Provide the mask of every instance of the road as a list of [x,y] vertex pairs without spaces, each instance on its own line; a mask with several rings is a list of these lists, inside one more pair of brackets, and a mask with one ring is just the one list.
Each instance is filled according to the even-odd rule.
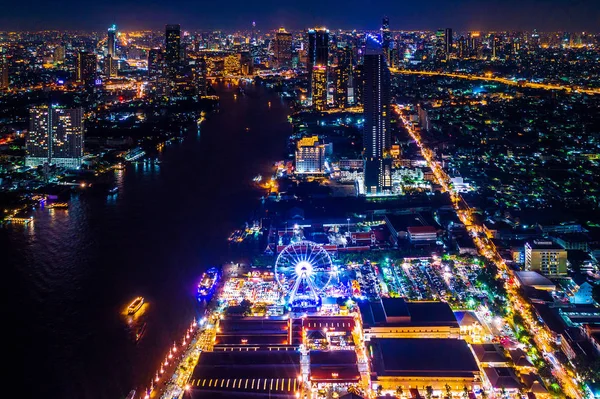
[[529,88],[547,90],[556,90],[565,91],[569,93],[575,92],[579,92],[591,95],[600,95],[600,88],[587,88],[565,85],[557,85],[532,82],[521,80],[514,80],[506,78],[495,77],[490,74],[484,76],[449,72],[425,71],[405,70],[390,68],[391,73],[408,75],[439,76],[463,79],[485,81],[494,82],[512,86],[526,87]]
[[[518,292],[518,288],[512,277],[513,273],[507,266],[498,252],[494,244],[484,236],[480,237],[478,235],[482,230],[482,226],[478,225],[472,217],[470,211],[461,195],[449,187],[449,177],[439,163],[435,160],[433,152],[423,143],[420,134],[402,113],[403,107],[397,105],[394,109],[411,137],[417,144],[428,165],[432,170],[438,184],[442,186],[444,192],[449,192],[456,214],[466,227],[472,237],[480,255],[485,257],[496,265],[499,271],[497,278],[504,282],[507,290],[508,301],[514,313],[521,314],[525,322],[525,326],[537,345],[543,352],[545,359],[553,355],[552,339],[545,329],[537,327],[536,319],[529,304],[524,300]],[[557,361],[550,362],[553,369],[553,374],[559,381],[565,393],[573,398],[582,399],[583,397],[576,384],[566,371],[564,366]]]

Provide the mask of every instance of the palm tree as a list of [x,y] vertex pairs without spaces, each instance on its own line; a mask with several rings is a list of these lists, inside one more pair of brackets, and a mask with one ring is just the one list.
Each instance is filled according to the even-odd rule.
[[467,399],[468,397],[469,391],[467,387],[465,386],[463,386],[463,393],[462,395],[463,399]]
[[381,396],[383,391],[383,387],[380,385],[378,385],[376,390],[377,392],[377,396]]
[[488,395],[486,391],[484,391],[486,390],[482,388],[481,391],[481,395],[482,399],[487,399]]

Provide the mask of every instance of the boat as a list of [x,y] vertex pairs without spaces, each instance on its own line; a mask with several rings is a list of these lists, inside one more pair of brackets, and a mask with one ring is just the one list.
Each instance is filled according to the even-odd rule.
[[110,194],[108,195],[117,194],[118,192],[118,186],[114,185],[116,186],[112,186],[109,190],[108,193]]
[[197,291],[197,299],[200,301],[204,300],[209,301],[212,297],[215,291],[219,281],[221,272],[218,268],[214,267],[209,269],[202,275]]
[[137,297],[132,303],[131,302],[127,309],[127,314],[132,315],[138,312],[144,303],[144,298],[140,296],[141,297]]
[[67,209],[69,205],[68,204],[67,202],[56,202],[48,205],[49,208],[52,209]]
[[136,390],[134,389],[135,390],[131,390],[127,396],[126,399],[133,399],[135,398]]
[[146,331],[147,323],[144,322],[141,327],[136,330],[135,335],[135,342],[138,343],[141,339]]
[[262,176],[263,175],[260,174],[256,175],[253,179],[254,182],[259,183],[262,181]]

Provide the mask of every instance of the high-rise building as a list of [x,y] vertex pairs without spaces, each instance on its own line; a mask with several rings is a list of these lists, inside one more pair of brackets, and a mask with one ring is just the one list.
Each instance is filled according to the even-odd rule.
[[448,58],[451,56],[449,55],[453,53],[453,32],[451,28],[446,28],[445,31],[445,38],[444,36],[445,42],[445,49],[446,57]]
[[35,167],[47,163],[70,168],[77,168],[81,166],[83,155],[84,137],[83,108],[77,108],[71,109],[53,106],[40,106],[30,109],[30,121],[26,144],[26,165]]
[[299,140],[297,144],[297,148],[295,152],[295,173],[301,175],[316,175],[324,173],[325,155],[326,150],[325,146],[319,142],[318,136],[311,136],[309,137],[305,137]]
[[327,67],[323,65],[314,65],[312,73],[311,89],[312,97],[312,104],[313,108],[317,111],[322,111],[326,109],[327,105]]
[[1,47],[0,49],[0,90],[5,90],[9,88],[9,65],[5,55]]
[[97,63],[97,59],[95,54],[84,51],[78,52],[77,69],[77,82],[88,85],[93,85],[96,77]]
[[275,35],[275,39],[273,43],[274,66],[278,68],[285,67],[291,67],[292,61],[292,33],[287,32],[282,26]]
[[381,35],[382,50],[384,54],[385,58],[389,65],[390,58],[391,40],[391,35],[390,28],[389,19],[386,15],[382,20]]
[[111,56],[107,55],[104,60],[104,75],[109,78],[116,77],[118,72],[118,61]]
[[192,70],[193,72],[193,77],[195,85],[196,91],[197,96],[203,96],[207,95],[207,79],[206,81],[207,69],[206,62],[205,58],[200,58],[196,60],[196,63]]
[[342,108],[346,108],[349,104],[349,100],[350,84],[352,80],[352,52],[349,45],[338,51],[338,64],[335,70],[335,83],[334,102],[337,107]]
[[107,52],[106,54],[111,57],[114,58],[116,57],[116,36],[117,30],[116,25],[113,24],[108,30],[107,33]]
[[353,69],[353,104],[359,105],[363,104],[364,82],[364,65],[356,65]]
[[63,45],[59,45],[54,49],[53,56],[53,61],[56,63],[61,63],[65,61],[65,48]]
[[364,128],[363,132],[365,165],[364,176],[364,188],[366,194],[382,194],[391,191],[391,159],[388,154],[391,143],[389,122],[390,102],[390,75],[381,44],[375,37],[369,35],[367,39],[364,60]]
[[154,78],[163,74],[164,55],[163,51],[160,49],[151,49],[148,54],[148,73],[150,78]]
[[555,244],[551,241],[537,241],[537,240],[532,243],[525,243],[525,269],[539,272],[546,275],[559,275],[567,273],[567,251],[559,245]]
[[180,64],[181,58],[181,30],[179,24],[172,24],[170,25],[166,25],[165,32],[165,45],[166,49],[165,52],[165,56],[166,68],[168,73],[171,77],[175,75]]
[[[312,91],[313,83],[312,83],[314,68],[316,66],[323,66],[327,67],[329,59],[329,31],[324,28],[317,28],[308,30],[308,44],[307,67],[309,78],[310,97],[312,97]],[[327,72],[325,67],[325,69],[325,75]]]

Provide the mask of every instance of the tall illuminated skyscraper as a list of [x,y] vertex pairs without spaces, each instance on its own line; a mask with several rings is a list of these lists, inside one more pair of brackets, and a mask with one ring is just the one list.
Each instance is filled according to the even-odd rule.
[[113,58],[113,60],[116,56],[116,34],[117,30],[116,25],[113,24],[108,30],[107,33],[107,55]]
[[2,48],[0,48],[0,90],[5,90],[9,88],[9,67],[8,62]]
[[275,35],[274,46],[273,44],[274,62],[275,66],[279,68],[284,67],[290,67],[292,62],[292,33],[287,32],[282,26]]
[[317,28],[308,30],[308,45],[307,68],[309,75],[309,80],[310,96],[312,99],[312,91],[313,83],[312,83],[314,68],[316,66],[325,66],[325,75],[327,72],[327,68],[329,56],[329,31],[324,28]]
[[166,46],[165,55],[165,59],[167,71],[170,76],[174,76],[180,63],[181,59],[181,29],[179,24],[174,24],[170,25],[166,25],[165,32],[165,48]]
[[96,55],[85,51],[78,52],[77,67],[77,82],[82,83],[88,85],[93,85],[96,77],[97,61]]
[[77,168],[81,166],[83,155],[84,137],[83,108],[70,109],[53,106],[41,106],[30,109],[30,121],[28,134],[26,142],[26,165],[35,167],[47,163],[70,168]]
[[334,95],[335,101],[335,105],[340,108],[346,108],[349,104],[348,100],[349,90],[349,85],[351,81],[352,71],[352,53],[350,48],[347,46],[338,52],[338,64],[335,70],[335,91]]
[[323,65],[314,65],[312,73],[311,89],[312,95],[312,102],[313,108],[317,111],[324,111],[327,107],[327,67]]
[[163,51],[160,49],[151,49],[148,54],[148,74],[150,78],[157,77],[163,73],[164,55]]
[[382,194],[391,191],[391,160],[388,155],[390,144],[390,128],[389,124],[390,100],[390,75],[381,44],[374,36],[367,37],[364,61],[364,128],[363,132],[365,165],[364,172],[364,186],[366,194]]
[[390,58],[391,40],[391,35],[389,22],[389,18],[385,15],[382,20],[381,35],[382,50],[386,59],[389,63]]

